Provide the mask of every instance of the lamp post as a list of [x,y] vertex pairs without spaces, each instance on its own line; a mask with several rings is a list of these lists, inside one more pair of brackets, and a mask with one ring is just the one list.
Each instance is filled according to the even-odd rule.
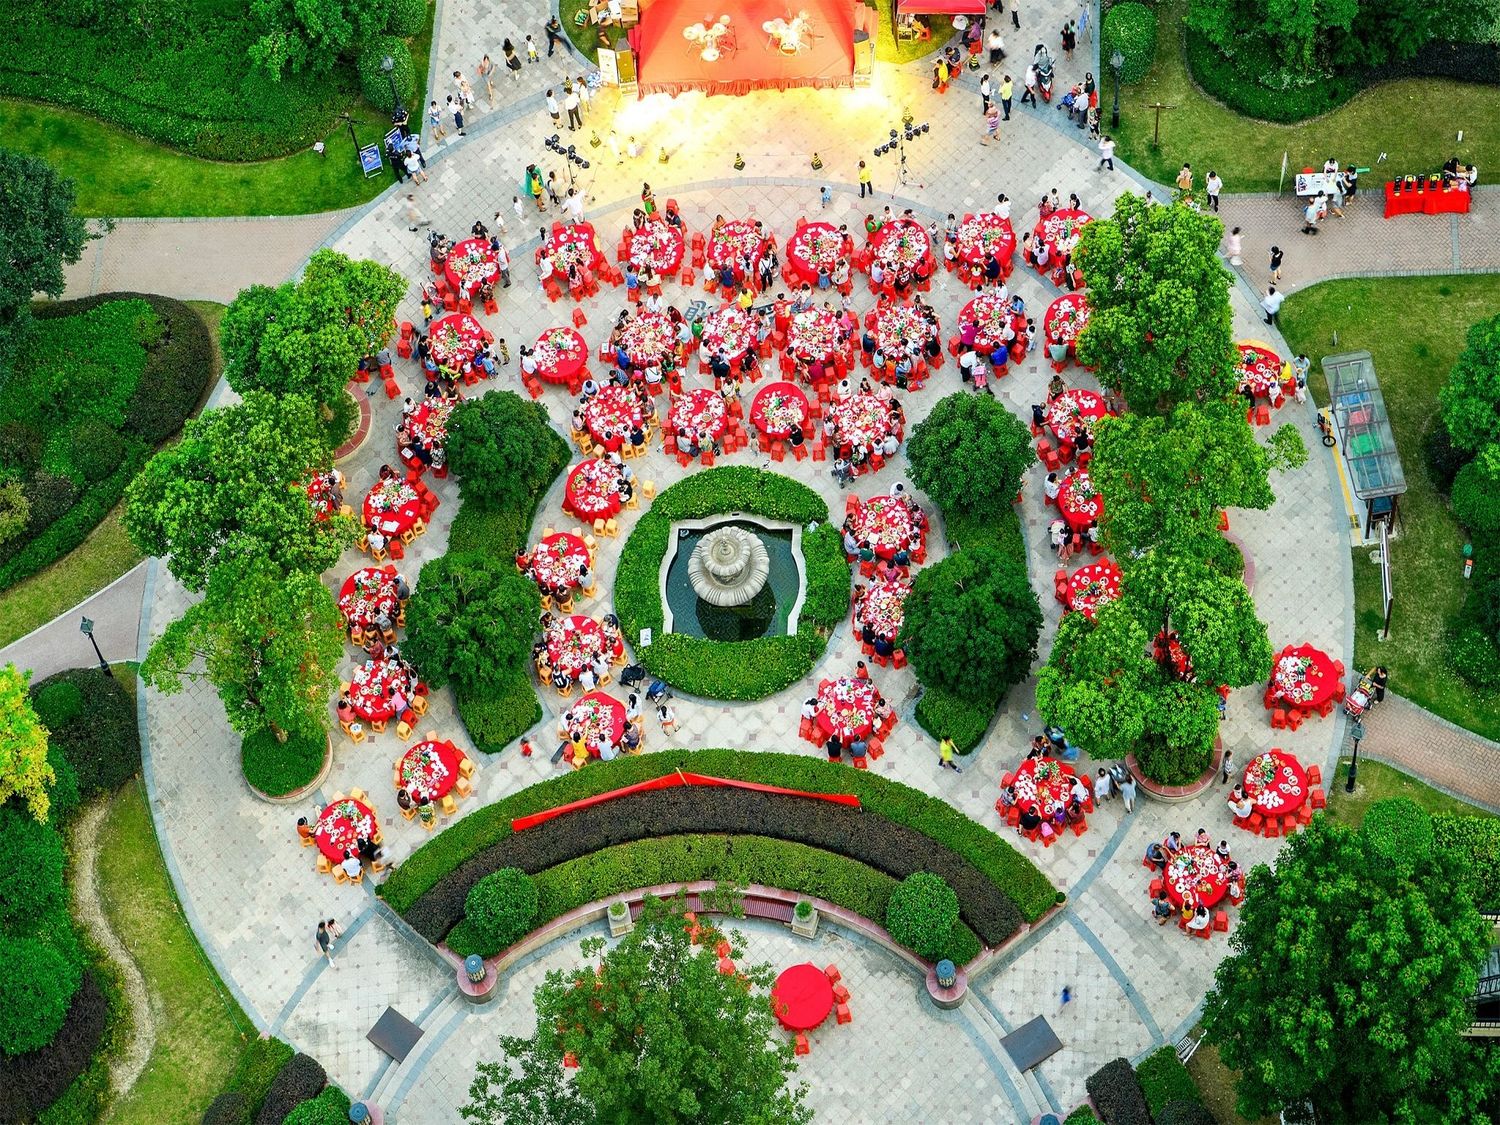
[[398,114],[404,109],[395,84],[393,74],[395,63],[392,56],[386,55],[381,60],[380,67],[387,77],[393,100],[394,112]]
[[1119,110],[1119,103],[1122,68],[1125,60],[1120,51],[1116,48],[1109,60],[1114,76],[1114,93],[1111,117],[1111,128],[1118,128],[1120,119]]
[[1357,717],[1351,724],[1351,733],[1353,741],[1352,755],[1346,778],[1345,792],[1351,794],[1355,792],[1358,755],[1359,745],[1364,733],[1362,723]]
[[85,616],[81,618],[80,631],[90,639],[99,662],[100,668],[105,675],[113,679],[112,670],[103,657],[93,632],[94,622]]

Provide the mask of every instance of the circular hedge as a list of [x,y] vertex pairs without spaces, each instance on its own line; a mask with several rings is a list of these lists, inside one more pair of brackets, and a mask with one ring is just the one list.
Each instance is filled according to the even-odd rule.
[[1156,13],[1150,8],[1133,0],[1114,5],[1103,18],[1102,25],[1100,55],[1102,65],[1107,66],[1116,48],[1125,59],[1121,71],[1121,81],[1128,84],[1139,82],[1146,76],[1154,60],[1156,33]]
[[0,963],[6,967],[0,974],[0,1051],[13,1055],[37,1049],[49,1043],[64,1022],[78,976],[77,969],[70,970],[61,954],[42,942],[26,938],[8,938],[0,935]]
[[126,453],[125,438],[101,419],[86,417],[75,424],[70,431],[70,439],[73,445],[72,457],[75,465],[89,484],[97,483],[110,476],[120,464]]
[[395,64],[390,76],[404,105],[412,111],[413,118],[421,119],[423,107],[412,105],[416,92],[416,77],[410,51],[402,39],[394,35],[381,35],[370,38],[360,49],[357,64],[362,93],[367,102],[383,112],[391,112],[394,108],[391,96],[391,84],[381,66],[383,59],[389,55]]
[[530,876],[516,867],[506,867],[486,876],[471,889],[465,901],[465,919],[468,924],[476,952],[489,956],[509,946],[529,932],[537,913],[539,903],[537,887]]
[[[827,505],[815,491],[785,476],[742,466],[729,466],[700,472],[662,491],[639,521],[621,550],[613,600],[623,630],[636,646],[637,658],[654,676],[689,694],[724,700],[756,700],[781,690],[806,675],[825,650],[828,633],[849,613],[850,573],[838,529],[830,521]],[[725,642],[666,632],[660,584],[661,564],[671,544],[671,527],[676,521],[737,513],[802,524],[801,552],[806,578],[806,589],[796,634]],[[641,648],[639,639],[643,630],[652,630],[653,643]]]
[[425,26],[428,8],[427,0],[392,0],[387,21],[387,30],[390,35],[408,38],[420,34]]
[[[67,759],[75,772],[75,788],[83,798],[113,792],[140,769],[141,752],[135,704],[117,679],[93,667],[66,670],[33,685],[30,698],[49,730],[49,760],[56,753]],[[74,698],[81,699],[81,707],[74,712]]]
[[83,713],[84,701],[82,692],[76,684],[65,680],[48,684],[36,691],[33,701],[33,706],[38,718],[49,731],[61,729]]
[[891,894],[886,913],[886,928],[894,939],[926,960],[935,961],[945,956],[953,945],[954,930],[959,920],[959,904],[956,892],[940,876],[927,872],[918,872],[906,877]]
[[246,781],[254,788],[271,797],[281,797],[303,788],[312,782],[322,768],[327,752],[327,742],[325,736],[308,737],[290,736],[283,743],[269,730],[261,730],[245,738],[242,743],[242,768]]

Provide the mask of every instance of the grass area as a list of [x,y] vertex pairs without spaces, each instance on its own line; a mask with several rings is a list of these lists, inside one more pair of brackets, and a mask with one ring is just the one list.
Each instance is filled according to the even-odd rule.
[[100,830],[98,868],[100,896],[110,923],[139,965],[146,981],[157,1026],[157,1040],[148,1064],[135,1086],[112,1106],[107,1121],[115,1125],[151,1125],[166,1121],[196,1121],[227,1081],[246,1043],[255,1036],[253,1025],[225,989],[183,917],[156,841],[143,783],[137,777],[115,794]]
[[[1253,1119],[1243,1117],[1237,1112],[1234,1085],[1237,1074],[1224,1065],[1215,1046],[1204,1042],[1195,1052],[1186,1065],[1202,1096],[1204,1105],[1221,1125],[1276,1125],[1276,1117]],[[1203,1032],[1200,1027],[1192,1033],[1196,1036]]]
[[1350,758],[1340,758],[1336,778],[1325,778],[1327,797],[1326,811],[1333,820],[1354,828],[1361,824],[1368,807],[1376,801],[1394,797],[1407,797],[1428,812],[1491,818],[1492,813],[1442,792],[1411,776],[1383,763],[1367,759],[1361,760],[1357,772],[1356,792],[1352,795],[1345,792],[1344,785]]
[[[1391,689],[1445,718],[1490,739],[1500,739],[1500,693],[1481,693],[1460,680],[1447,664],[1445,632],[1461,605],[1464,592],[1460,550],[1466,538],[1428,474],[1422,452],[1422,433],[1438,409],[1436,396],[1463,345],[1466,328],[1500,309],[1500,275],[1458,275],[1327,282],[1293,294],[1281,311],[1282,332],[1294,350],[1306,352],[1314,361],[1333,353],[1367,349],[1373,355],[1409,488],[1401,502],[1402,536],[1391,546],[1395,602],[1390,640],[1379,640],[1382,616],[1379,568],[1369,562],[1369,550],[1354,551],[1354,585],[1356,604],[1355,666],[1363,669],[1381,662],[1391,669]],[[1327,405],[1327,386],[1316,370],[1310,384],[1320,405]],[[1408,310],[1399,331],[1391,331],[1391,309]]]
[[[575,22],[575,18],[581,11],[586,17],[590,6],[589,0],[558,0],[559,19],[568,37],[577,49],[593,64],[597,65],[598,28],[586,22],[580,27]],[[503,54],[497,48],[491,56],[501,71],[495,78],[496,85],[511,81],[509,74],[505,72]],[[522,59],[524,68],[524,35],[511,39]],[[539,49],[545,51],[545,33],[535,34]],[[617,29],[609,30],[612,37],[617,33]]]
[[[1310,164],[1319,167],[1329,154],[1362,167],[1373,167],[1380,152],[1389,154],[1385,168],[1396,171],[1437,169],[1452,153],[1455,130],[1465,129],[1462,157],[1482,168],[1500,159],[1500,86],[1461,85],[1438,79],[1404,79],[1375,86],[1329,114],[1296,125],[1275,125],[1241,116],[1204,94],[1193,82],[1185,61],[1181,31],[1188,0],[1164,0],[1157,6],[1158,32],[1155,64],[1144,80],[1121,90],[1121,126],[1111,130],[1119,145],[1118,154],[1140,171],[1163,183],[1171,183],[1184,160],[1191,163],[1200,180],[1210,168],[1219,172],[1229,193],[1276,190],[1284,152],[1288,157],[1288,191],[1291,174]],[[1154,101],[1177,107],[1161,113],[1161,147],[1152,148],[1154,113],[1146,107]],[[1100,100],[1107,125],[1113,78],[1106,74]],[[1380,189],[1373,172],[1365,183],[1372,206]],[[1434,113],[1453,125],[1434,129]]]

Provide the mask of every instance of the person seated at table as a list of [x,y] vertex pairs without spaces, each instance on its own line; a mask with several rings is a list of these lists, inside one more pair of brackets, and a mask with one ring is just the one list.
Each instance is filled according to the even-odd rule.
[[1161,843],[1153,841],[1148,843],[1143,857],[1146,861],[1155,865],[1164,872],[1170,858],[1166,850]]
[[894,645],[888,637],[877,634],[872,642],[872,646],[876,654],[881,657],[890,658],[894,653]]
[[367,543],[369,548],[372,553],[378,553],[384,551],[388,544],[388,540],[386,536],[377,529],[371,528],[367,534]]
[[1226,840],[1221,840],[1214,850],[1216,856],[1222,861],[1226,863],[1230,862],[1230,848]]
[[297,821],[296,828],[299,838],[304,839],[311,839],[315,837],[315,832],[306,817],[299,817]]
[[1200,827],[1197,831],[1194,842],[1197,847],[1210,847],[1213,843],[1210,835],[1205,828]]
[[1008,786],[1003,786],[1000,790],[998,799],[1001,806],[1006,809],[1013,807],[1017,801],[1017,795],[1013,784]]
[[1017,827],[1018,834],[1026,834],[1037,831],[1043,823],[1043,819],[1033,806],[1021,810]]
[[620,750],[610,735],[602,735],[597,749],[600,761],[611,761],[618,757]]
[[1245,874],[1236,861],[1230,860],[1226,863],[1225,876],[1228,895],[1232,902],[1238,903],[1244,895]]
[[[1460,164],[1458,159],[1455,154],[1449,158],[1442,166],[1442,176],[1444,183],[1448,183],[1459,175]],[[1328,170],[1325,164],[1325,171]]]
[[343,858],[339,866],[349,878],[358,878],[362,873],[362,865],[358,856],[346,848],[343,854]]
[[404,693],[395,683],[387,687],[387,697],[393,714],[400,716],[408,708],[408,700]]
[[577,679],[582,689],[585,693],[592,692],[598,687],[598,678],[591,667],[585,666],[579,671]]
[[560,669],[554,669],[551,673],[550,678],[551,686],[556,690],[560,692],[567,690],[571,686],[572,681],[568,675]]
[[413,802],[409,792],[405,787],[398,789],[396,797],[398,807],[403,810],[410,810],[413,806]]
[[893,711],[889,704],[877,692],[874,709],[874,726],[877,731],[884,729],[893,719]]
[[1175,856],[1182,852],[1184,846],[1179,832],[1173,830],[1161,843],[1169,856]]
[[1156,919],[1159,926],[1164,926],[1176,912],[1164,888],[1163,889],[1158,891],[1152,902],[1152,917]]
[[853,467],[851,461],[839,455],[833,462],[831,466],[831,471],[834,478],[841,487],[847,487],[853,479]]
[[1032,740],[1026,755],[1026,760],[1037,760],[1047,757],[1050,750],[1050,747],[1045,737],[1037,734]]
[[1062,553],[1068,532],[1067,524],[1061,519],[1055,519],[1049,523],[1048,528],[1049,543],[1055,551],[1059,552],[1059,560],[1062,561]]
[[1070,785],[1070,800],[1082,803],[1090,800],[1091,795],[1087,785],[1082,777],[1074,776]]
[[357,717],[352,705],[352,700],[348,692],[342,692],[336,706],[336,712],[339,723],[352,723]]
[[362,837],[357,839],[357,853],[360,859],[365,862],[375,862],[380,856],[380,850],[372,839]]
[[1192,932],[1201,932],[1208,929],[1213,921],[1207,908],[1200,905],[1196,909],[1192,918],[1187,922],[1186,929]]
[[379,631],[371,630],[366,635],[364,648],[368,657],[373,660],[381,660],[386,654],[386,645]]
[[1227,802],[1229,808],[1235,818],[1240,819],[1248,818],[1254,810],[1254,803],[1243,791],[1240,786],[1235,786]]
[[1078,824],[1085,822],[1085,814],[1084,809],[1080,801],[1075,798],[1069,802],[1066,808],[1066,820],[1068,824]]

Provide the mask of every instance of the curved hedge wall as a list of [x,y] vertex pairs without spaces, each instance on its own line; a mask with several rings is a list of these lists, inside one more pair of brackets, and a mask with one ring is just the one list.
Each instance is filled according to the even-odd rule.
[[31,1118],[56,1102],[89,1066],[104,1036],[109,1016],[109,1007],[106,997],[93,973],[85,972],[60,1028],[47,1044],[32,1051],[13,1055],[0,1051],[0,1121],[23,1121]]
[[[637,658],[653,675],[690,694],[716,699],[755,700],[783,689],[808,673],[826,646],[826,635],[848,614],[851,583],[838,529],[830,524],[827,505],[815,491],[787,477],[743,466],[726,466],[695,474],[661,492],[640,519],[623,547],[617,568],[613,603],[623,629],[637,647]],[[741,512],[805,525],[801,544],[808,586],[796,634],[735,642],[717,642],[664,631],[664,612],[660,589],[660,565],[670,545],[671,526],[675,521]],[[639,648],[641,631],[650,628],[653,644]]]

